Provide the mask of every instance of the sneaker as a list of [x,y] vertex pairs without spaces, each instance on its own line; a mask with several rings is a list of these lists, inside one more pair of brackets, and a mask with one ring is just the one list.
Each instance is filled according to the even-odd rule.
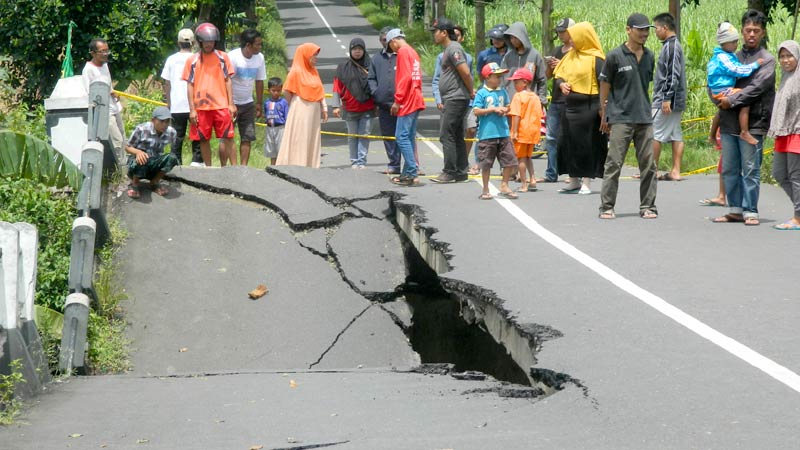
[[581,195],[587,195],[592,193],[591,189],[590,188],[586,186],[582,186],[579,191],[578,194]]
[[189,166],[192,167],[205,167],[205,164],[201,162],[197,162],[193,161],[194,162],[191,162]]
[[432,182],[440,184],[446,184],[455,183],[456,181],[453,177],[448,174],[444,173],[441,173],[441,174],[431,180]]

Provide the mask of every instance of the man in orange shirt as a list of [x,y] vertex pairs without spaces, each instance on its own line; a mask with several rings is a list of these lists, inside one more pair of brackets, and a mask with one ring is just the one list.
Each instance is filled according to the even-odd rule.
[[234,150],[234,136],[233,119],[236,115],[236,108],[233,101],[232,85],[231,78],[235,72],[227,53],[214,49],[221,33],[212,23],[201,23],[195,31],[195,36],[201,47],[201,51],[186,61],[182,78],[186,81],[190,109],[189,118],[191,123],[190,132],[190,140],[200,141],[200,149],[205,166],[211,166],[211,153],[209,140],[213,129],[219,141],[219,155],[221,166],[225,166],[229,159],[232,165],[237,164],[237,156]]

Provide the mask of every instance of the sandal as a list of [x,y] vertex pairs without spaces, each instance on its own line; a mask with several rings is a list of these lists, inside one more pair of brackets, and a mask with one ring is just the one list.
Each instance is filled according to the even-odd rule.
[[398,177],[393,177],[389,180],[394,184],[399,185],[399,186],[412,187],[420,186],[421,184],[418,179],[414,178],[410,178],[405,176],[400,176]]
[[608,220],[616,219],[616,215],[615,215],[614,211],[610,210],[603,212],[599,214],[599,218],[601,219]]
[[714,223],[742,223],[746,221],[741,214],[730,214],[725,214],[724,216],[713,218],[712,221]]
[[167,195],[169,192],[169,188],[159,183],[157,184],[151,184],[150,187],[153,192],[154,193],[158,195],[163,197]]
[[127,190],[127,194],[129,198],[134,199],[139,199],[141,195],[139,186],[129,185]]
[[658,218],[658,215],[656,211],[648,209],[647,209],[640,211],[640,217],[644,219],[654,219]]
[[760,225],[760,220],[756,217],[746,217],[744,221],[744,225],[747,226],[756,226]]
[[493,198],[493,196],[489,193],[484,193],[479,196],[480,201],[481,200],[492,200]]
[[513,200],[514,200],[518,199],[518,195],[512,191],[505,192],[501,191],[498,195],[506,199]]

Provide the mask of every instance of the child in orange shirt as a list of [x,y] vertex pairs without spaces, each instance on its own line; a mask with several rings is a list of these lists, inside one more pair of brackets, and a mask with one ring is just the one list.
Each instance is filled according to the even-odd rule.
[[527,89],[533,79],[533,73],[528,69],[524,67],[518,69],[508,80],[514,82],[516,93],[512,99],[508,114],[512,118],[511,123],[510,137],[513,144],[518,161],[521,186],[519,192],[537,191],[532,158],[534,146],[540,142],[541,136],[541,122],[543,111],[540,99],[536,93]]

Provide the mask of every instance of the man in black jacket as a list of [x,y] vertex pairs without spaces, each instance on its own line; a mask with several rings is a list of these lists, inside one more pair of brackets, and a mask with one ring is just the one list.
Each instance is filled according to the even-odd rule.
[[[380,41],[383,49],[372,56],[368,76],[368,84],[378,110],[381,136],[395,136],[397,118],[389,111],[394,100],[396,55],[386,44],[386,34],[392,27],[386,26],[380,32]],[[390,174],[400,174],[401,155],[393,140],[384,140],[385,150],[389,161],[385,173]]]
[[[722,170],[729,208],[729,214],[713,219],[714,223],[742,222],[746,225],[759,225],[759,219],[757,206],[760,189],[760,172],[763,153],[763,140],[769,128],[775,93],[775,58],[761,45],[766,33],[766,16],[757,10],[747,10],[742,17],[742,32],[744,44],[741,50],[735,53],[740,62],[746,65],[763,58],[764,63],[750,77],[737,79],[736,88],[741,90],[720,100],[720,129],[723,165]],[[749,116],[750,132],[758,142],[755,146],[739,138],[738,109],[743,106],[750,106]]]

